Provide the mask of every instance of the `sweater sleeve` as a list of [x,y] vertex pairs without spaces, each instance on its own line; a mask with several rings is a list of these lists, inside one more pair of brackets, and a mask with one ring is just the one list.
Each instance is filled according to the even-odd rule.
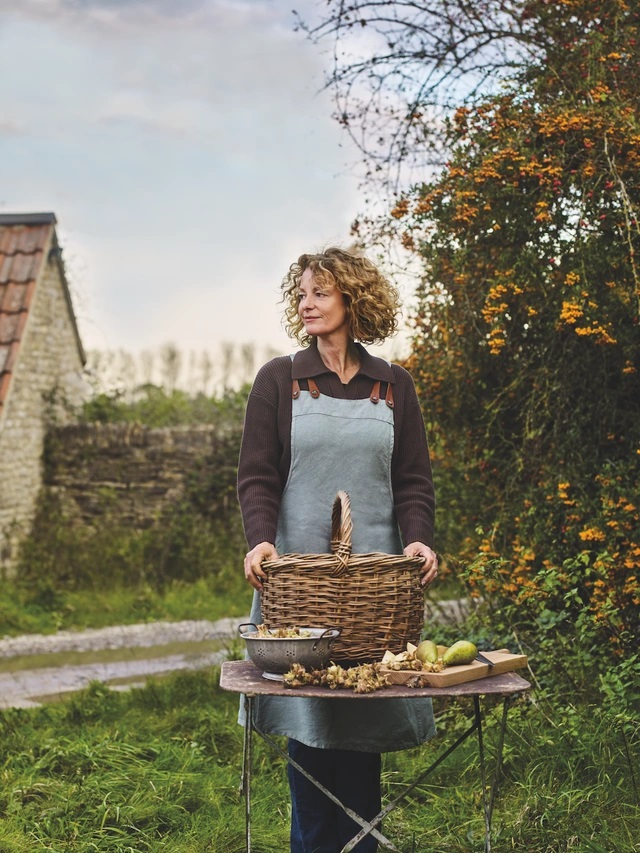
[[404,544],[419,541],[433,548],[435,512],[435,495],[429,451],[423,417],[413,381],[409,372],[394,364],[394,371],[399,392],[396,396],[401,405],[401,410],[396,412],[397,429],[392,462],[392,482],[396,515]]
[[247,402],[244,427],[238,466],[238,495],[246,538],[250,549],[264,541],[275,544],[279,511],[283,487],[280,465],[283,450],[278,428],[279,389],[274,362],[269,362],[258,372]]

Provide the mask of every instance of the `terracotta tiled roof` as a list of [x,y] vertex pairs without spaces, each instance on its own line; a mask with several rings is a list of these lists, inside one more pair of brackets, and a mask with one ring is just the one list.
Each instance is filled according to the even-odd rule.
[[[7,396],[29,312],[40,273],[49,253],[53,251],[59,259],[59,249],[55,232],[56,219],[53,213],[31,214],[0,214],[0,415]],[[63,285],[74,328],[75,322],[64,272],[61,266]],[[75,328],[80,353],[83,358],[80,341]]]

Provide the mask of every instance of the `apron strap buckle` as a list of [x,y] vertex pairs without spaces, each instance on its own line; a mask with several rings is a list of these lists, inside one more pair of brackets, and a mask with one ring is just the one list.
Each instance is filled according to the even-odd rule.
[[307,380],[309,392],[314,399],[316,399],[320,396],[320,392],[314,380],[310,378]]
[[[376,381],[374,385],[369,400],[376,405],[380,399],[380,391],[381,385],[380,381]],[[387,386],[385,396],[385,401],[387,406],[392,409],[394,408],[393,392],[391,383],[387,383]]]
[[387,406],[392,409],[394,408],[394,402],[392,384],[388,383],[385,397],[385,401]]

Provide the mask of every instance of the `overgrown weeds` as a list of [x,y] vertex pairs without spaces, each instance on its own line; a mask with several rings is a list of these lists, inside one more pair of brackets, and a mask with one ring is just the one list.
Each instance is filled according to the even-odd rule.
[[161,592],[147,585],[135,587],[107,584],[101,589],[68,590],[51,588],[50,596],[40,589],[30,589],[23,584],[5,582],[0,603],[0,636],[27,633],[50,633],[60,630],[96,628],[161,620],[174,621],[193,619],[204,619],[212,621],[228,616],[244,616],[250,612],[251,590],[235,563],[233,570],[239,574],[237,581],[229,583],[226,588],[221,588],[216,578],[202,578],[189,584],[178,581],[166,585]]
[[[122,695],[96,683],[67,703],[37,709],[6,711],[0,714],[0,747],[3,757],[0,797],[0,851],[83,851],[175,851],[180,852],[244,850],[244,809],[238,786],[242,755],[242,732],[236,722],[237,696],[219,690],[217,669],[204,672],[181,674]],[[547,853],[632,853],[639,850],[640,816],[632,769],[638,758],[638,732],[630,737],[631,763],[620,730],[598,706],[557,705],[534,694],[511,707],[504,751],[504,770],[493,818],[493,850]],[[464,853],[483,850],[484,832],[477,747],[473,737],[466,741],[387,818],[383,831],[405,852]],[[256,737],[252,797],[253,849],[262,853],[279,853],[288,848],[288,794],[284,762]],[[439,736],[422,748],[385,755],[383,765],[385,798],[395,797],[442,750],[466,723],[471,710],[464,703],[436,702]],[[485,740],[490,764],[494,759],[502,707],[490,701],[485,708]]]

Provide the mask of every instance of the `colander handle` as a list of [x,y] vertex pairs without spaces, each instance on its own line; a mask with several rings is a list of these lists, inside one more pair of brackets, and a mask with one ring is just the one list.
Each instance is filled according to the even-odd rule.
[[316,640],[311,649],[315,652],[317,648],[319,642],[326,637],[329,632],[337,631],[337,633],[330,639],[329,644],[329,649],[342,632],[342,628],[338,626],[331,626],[326,629],[323,632]]
[[350,496],[344,491],[339,491],[334,500],[332,511],[332,527],[331,550],[339,560],[338,574],[345,574],[348,570],[348,562],[351,555],[353,524],[351,513]]
[[245,631],[244,629],[251,627],[255,629],[256,633],[258,630],[258,626],[254,623],[249,622],[247,623],[241,623],[238,627],[237,629],[239,634],[242,635]]

